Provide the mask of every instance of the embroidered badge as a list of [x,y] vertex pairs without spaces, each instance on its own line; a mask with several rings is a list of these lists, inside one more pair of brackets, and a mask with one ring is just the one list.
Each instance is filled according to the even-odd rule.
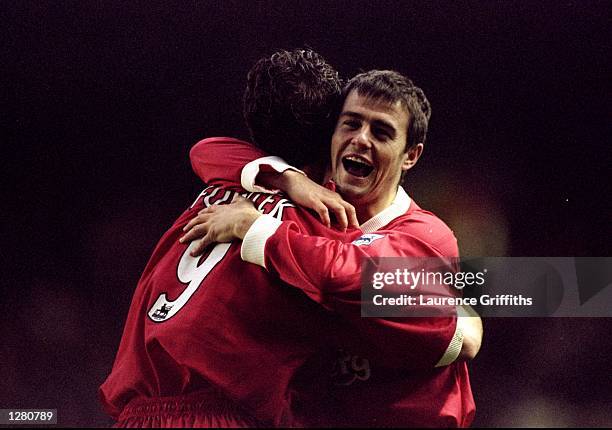
[[364,234],[354,241],[352,243],[358,246],[365,245],[369,245],[374,241],[380,239],[384,237],[384,235],[376,234]]

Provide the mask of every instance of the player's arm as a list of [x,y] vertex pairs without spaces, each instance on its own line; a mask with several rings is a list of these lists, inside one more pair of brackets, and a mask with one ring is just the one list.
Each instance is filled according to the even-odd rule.
[[[449,307],[444,310],[449,317],[422,318],[418,317],[400,318],[360,318],[361,296],[362,270],[367,260],[376,265],[376,257],[410,257],[416,255],[431,255],[432,249],[430,244],[401,231],[386,231],[384,236],[365,246],[301,234],[298,224],[279,221],[270,217],[261,216],[254,221],[244,237],[241,253],[244,260],[261,266],[276,274],[285,282],[301,289],[314,300],[352,320],[362,333],[382,346],[400,342],[394,349],[399,357],[410,357],[412,363],[446,365],[457,359],[473,359],[479,351],[483,332],[481,319],[470,309],[462,309],[459,319]],[[429,296],[445,295],[444,291],[430,291]],[[433,259],[441,264],[446,258]],[[447,269],[453,271],[453,266],[448,264]]]
[[317,212],[324,226],[331,226],[331,214],[333,214],[339,228],[359,227],[354,207],[344,200],[335,192],[325,188],[309,179],[302,171],[286,163],[279,157],[269,156],[251,144],[237,139],[221,137],[205,139],[197,143],[190,151],[190,160],[194,171],[207,185],[216,185],[240,191],[277,193],[284,190],[294,203]]
[[[243,260],[259,265],[276,274],[285,282],[304,291],[309,297],[343,316],[352,323],[363,336],[388,354],[384,358],[386,365],[394,367],[429,367],[447,365],[459,358],[463,345],[463,327],[458,326],[454,307],[445,307],[443,316],[429,317],[387,318],[361,317],[361,297],[362,273],[367,262],[377,267],[380,257],[411,257],[417,255],[431,255],[432,250],[429,244],[407,233],[389,230],[368,245],[362,246],[330,239],[302,234],[297,223],[279,221],[270,217],[262,216],[255,221],[244,237],[241,253]],[[421,291],[423,294],[452,296],[446,291]],[[449,265],[447,269],[452,272],[453,267]]]
[[309,178],[304,172],[288,164],[280,158],[274,157],[273,163],[267,158],[257,159],[247,164],[242,170],[241,181],[244,188],[248,191],[257,191],[263,189],[274,192],[281,191],[288,195],[291,201],[301,206],[315,211],[319,216],[323,224],[329,228],[332,224],[330,213],[334,215],[338,226],[344,230],[348,227],[359,228],[359,224],[354,207],[343,199],[335,190],[335,185],[329,182],[323,186]]
[[[197,228],[202,228],[197,234],[192,229],[186,236],[189,240],[199,237],[206,231],[203,241],[207,244],[219,241],[231,240],[233,236],[243,238],[242,253],[243,259],[261,266],[276,274],[284,281],[302,290],[314,300],[342,315],[367,339],[386,353],[383,359],[386,365],[396,367],[430,367],[449,364],[458,358],[463,344],[463,335],[455,315],[432,318],[361,318],[361,271],[365,260],[380,256],[395,256],[428,255],[431,251],[428,245],[409,235],[392,232],[369,246],[362,247],[325,238],[305,235],[301,233],[298,225],[292,222],[281,222],[269,216],[262,216],[253,208],[246,205],[242,208],[218,207],[207,211]],[[240,209],[250,213],[248,223],[239,222],[235,212]],[[195,227],[196,223],[186,227]]]
[[253,263],[279,274],[282,280],[301,289],[310,295],[330,296],[348,293],[356,294],[360,291],[361,270],[366,262],[376,265],[376,259],[382,257],[408,257],[432,255],[432,249],[430,244],[410,234],[393,230],[386,230],[368,245],[360,245],[303,233],[299,225],[291,221],[281,221],[266,215],[262,215],[252,222],[248,230],[244,233],[244,228],[235,232],[243,235],[242,254],[243,260]]
[[215,137],[202,140],[194,145],[190,151],[190,159],[193,171],[203,182],[209,185],[216,185],[231,189],[243,191],[241,184],[241,176],[243,167],[249,163],[265,156],[265,153],[253,145],[247,142],[232,138],[224,137]]
[[278,157],[268,155],[263,151],[252,144],[238,139],[226,137],[215,137],[204,139],[194,145],[190,151],[190,159],[193,171],[204,182],[209,185],[216,185],[228,188],[239,188],[251,192],[277,192],[281,189],[272,184],[284,184],[282,173],[288,170],[304,175],[300,170],[289,165]]

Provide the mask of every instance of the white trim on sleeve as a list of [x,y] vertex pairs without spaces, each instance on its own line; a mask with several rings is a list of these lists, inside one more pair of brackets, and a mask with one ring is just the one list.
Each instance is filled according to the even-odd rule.
[[456,330],[451,341],[444,354],[435,367],[440,367],[447,366],[454,362],[458,357],[461,351],[463,343],[463,334],[457,320]]
[[251,263],[256,264],[266,269],[265,262],[265,246],[267,239],[273,235],[283,222],[269,215],[262,215],[251,225],[244,238],[241,247],[241,256],[242,260]]
[[305,175],[304,172],[286,163],[282,158],[274,156],[267,156],[251,161],[243,167],[241,175],[241,184],[243,189],[250,192],[263,192],[275,194],[281,190],[271,190],[255,184],[256,178],[260,171],[261,165],[267,165],[277,172],[280,173],[290,169]]

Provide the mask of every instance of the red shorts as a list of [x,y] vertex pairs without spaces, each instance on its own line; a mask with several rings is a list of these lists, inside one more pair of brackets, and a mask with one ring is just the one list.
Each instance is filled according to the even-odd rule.
[[171,427],[194,428],[217,428],[258,427],[257,421],[233,402],[215,396],[208,392],[197,392],[192,394],[173,397],[143,398],[136,398],[129,402],[120,415],[114,427],[127,428],[167,428]]

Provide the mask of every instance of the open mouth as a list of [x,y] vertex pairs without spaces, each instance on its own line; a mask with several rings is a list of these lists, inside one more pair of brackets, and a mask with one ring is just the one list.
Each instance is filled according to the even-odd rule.
[[354,156],[349,155],[342,158],[343,167],[346,171],[352,175],[359,177],[367,177],[375,168],[367,161],[362,158]]

